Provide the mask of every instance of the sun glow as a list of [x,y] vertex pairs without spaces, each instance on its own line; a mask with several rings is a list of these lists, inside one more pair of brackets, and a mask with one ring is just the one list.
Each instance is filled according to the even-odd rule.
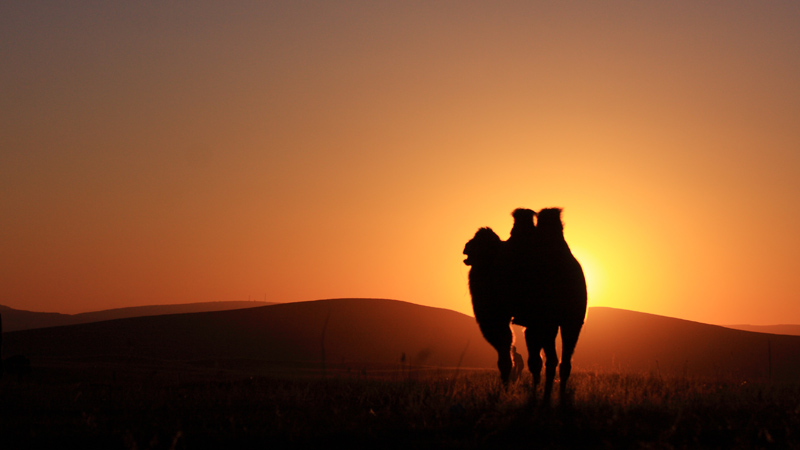
[[588,306],[593,306],[603,303],[604,287],[604,275],[602,267],[596,261],[592,254],[580,248],[572,248],[573,254],[580,263],[582,267],[586,281],[588,297]]

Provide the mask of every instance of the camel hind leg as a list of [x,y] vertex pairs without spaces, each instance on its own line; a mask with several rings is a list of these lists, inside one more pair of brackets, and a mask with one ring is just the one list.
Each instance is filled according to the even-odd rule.
[[558,331],[558,326],[549,324],[543,328],[545,328],[545,333],[543,347],[546,359],[545,366],[545,375],[544,398],[548,402],[551,396],[556,372],[559,362],[555,344]]
[[527,327],[525,331],[525,338],[528,351],[528,367],[533,377],[533,382],[534,388],[541,382],[541,371],[543,366],[543,362],[541,356],[541,350],[543,346],[543,338],[541,335],[541,327]]
[[583,325],[582,321],[581,323],[570,324],[561,326],[562,348],[562,360],[560,366],[560,392],[562,395],[566,392],[568,380],[571,373],[571,361]]
[[543,362],[541,356],[541,350],[544,349],[545,357],[545,397],[549,397],[555,376],[556,369],[558,365],[558,357],[555,348],[555,340],[558,330],[557,325],[545,324],[537,324],[537,325],[526,329],[525,335],[529,353],[529,369],[533,375],[534,381],[534,388],[538,385],[541,380],[541,371],[543,366]]

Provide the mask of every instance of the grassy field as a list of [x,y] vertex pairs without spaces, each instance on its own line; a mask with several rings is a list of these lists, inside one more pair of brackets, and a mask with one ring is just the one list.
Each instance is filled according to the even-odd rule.
[[526,380],[503,390],[494,371],[462,372],[399,373],[378,377],[356,373],[300,378],[281,375],[246,377],[215,375],[212,381],[153,372],[134,376],[94,377],[94,381],[83,381],[79,373],[70,377],[44,372],[24,381],[6,378],[0,381],[0,434],[3,448],[59,448],[69,444],[87,448],[328,448],[334,443],[345,443],[350,448],[493,448],[525,446],[529,448],[800,448],[800,384],[760,384],[661,377],[653,374],[630,375],[575,372],[571,399],[560,399],[556,394],[551,405],[543,405]]

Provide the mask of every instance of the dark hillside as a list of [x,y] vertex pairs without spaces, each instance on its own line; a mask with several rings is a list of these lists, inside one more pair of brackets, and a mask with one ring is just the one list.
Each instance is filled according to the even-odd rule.
[[585,329],[578,346],[575,361],[578,367],[618,370],[624,372],[659,372],[663,374],[680,374],[747,379],[767,379],[771,376],[773,380],[793,380],[800,377],[800,336],[771,335],[731,329],[724,327],[638,312],[600,307],[590,308]]
[[68,314],[41,312],[14,309],[0,304],[0,314],[2,314],[3,326],[3,331],[12,331],[95,322],[114,319],[158,315],[228,310],[249,308],[274,304],[269,302],[231,301],[227,302],[203,302],[183,304],[163,305],[152,305],[120,308],[75,314]]
[[749,325],[741,324],[739,325],[726,325],[727,328],[756,332],[760,333],[779,334],[800,336],[800,325],[792,324],[766,325]]
[[462,367],[490,367],[495,359],[471,317],[449,310],[426,307],[398,301],[362,299],[339,299],[283,304],[240,310],[133,318],[71,326],[22,331],[6,334],[5,345],[9,353],[24,353],[33,357],[96,357],[105,355],[172,360],[190,360],[250,358],[276,362],[321,362],[323,347],[322,335],[325,330],[324,346],[326,361],[333,363],[356,363],[399,364],[404,352],[409,363],[449,367],[457,366],[463,354]]
[[[322,368],[323,351],[327,365],[357,369],[366,366],[387,366],[398,369],[403,353],[409,365],[495,369],[496,355],[483,338],[473,318],[450,310],[428,307],[400,301],[373,299],[337,299],[283,304],[237,310],[142,317],[4,333],[5,355],[20,353],[30,356],[33,362],[48,360],[193,361],[250,360],[265,364]],[[792,380],[800,378],[800,337],[757,333],[619,309],[596,307],[590,309],[586,325],[577,347],[574,362],[575,370],[589,370],[639,373],[644,372],[744,380]],[[517,328],[517,339],[520,352],[526,355],[523,336]]]

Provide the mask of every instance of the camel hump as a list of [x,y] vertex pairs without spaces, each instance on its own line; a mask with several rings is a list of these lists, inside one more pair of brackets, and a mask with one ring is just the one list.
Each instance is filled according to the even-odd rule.
[[519,208],[513,211],[512,216],[514,219],[514,223],[510,233],[509,243],[513,244],[517,244],[521,242],[533,242],[536,234],[536,227],[534,223],[534,218],[537,214],[532,210],[524,208]]
[[559,236],[563,236],[563,223],[561,218],[562,208],[545,208],[540,210],[537,216],[537,229],[542,235],[550,237]]

